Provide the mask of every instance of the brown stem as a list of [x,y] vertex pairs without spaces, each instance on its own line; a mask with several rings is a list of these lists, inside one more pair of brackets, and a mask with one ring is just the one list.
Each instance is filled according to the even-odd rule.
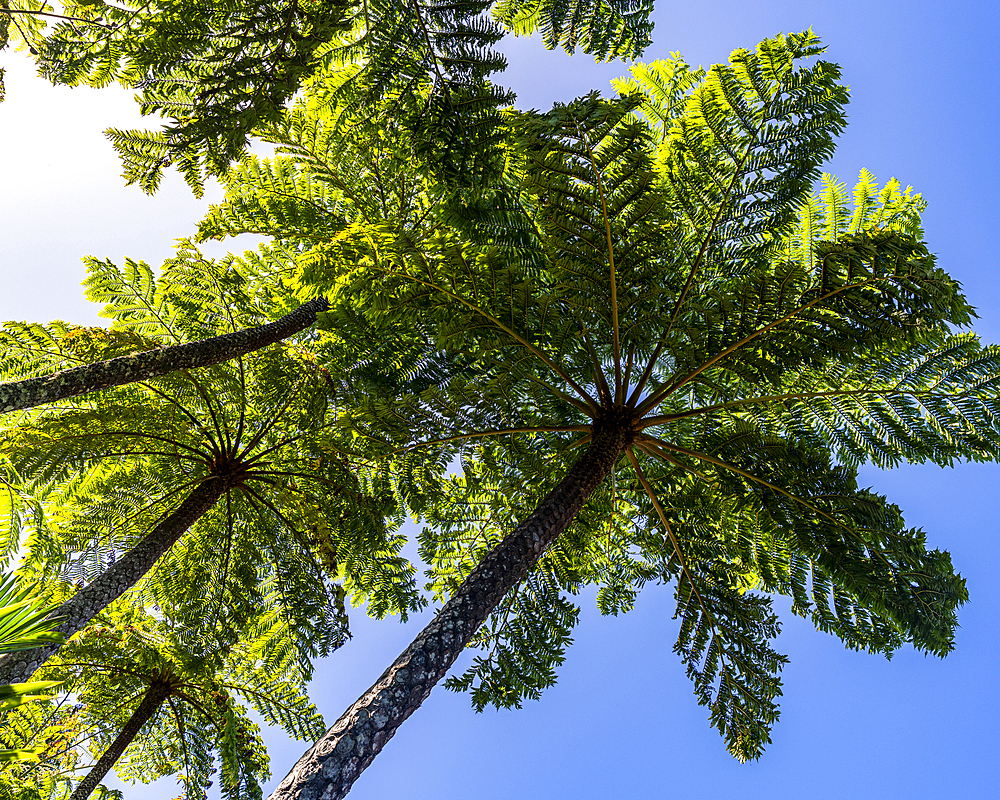
[[[91,619],[139,581],[155,564],[159,559],[222,495],[228,489],[225,480],[214,478],[199,484],[174,512],[163,518],[145,538],[92,582],[52,612],[50,617],[62,620],[55,630],[68,638],[88,624]],[[54,643],[9,654],[0,657],[0,684],[25,682],[61,645]]]
[[570,525],[590,495],[610,473],[632,438],[632,428],[620,424],[596,430],[589,447],[526,520],[519,524],[470,574],[434,619],[371,687],[299,761],[272,794],[270,800],[340,800],[408,716],[422,704],[499,602],[526,577],[528,572],[554,540]]
[[275,322],[199,341],[165,347],[99,362],[38,377],[0,385],[0,413],[10,412],[152,378],[181,369],[189,369],[224,362],[282,340],[312,325],[316,319],[316,314],[329,308],[327,301],[321,297],[313,299]]
[[70,796],[69,800],[87,800],[93,791],[111,769],[138,734],[142,727],[156,712],[172,691],[168,681],[156,681],[150,685],[139,706],[122,728],[118,735]]

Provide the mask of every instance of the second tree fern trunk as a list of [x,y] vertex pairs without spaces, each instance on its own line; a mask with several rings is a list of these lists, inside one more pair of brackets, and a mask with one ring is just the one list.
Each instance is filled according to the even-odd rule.
[[[91,619],[139,581],[155,564],[159,559],[226,491],[227,485],[223,479],[215,478],[204,482],[194,489],[177,509],[166,517],[141,541],[91,583],[53,611],[51,617],[60,619],[60,624],[55,630],[68,638],[86,626]],[[24,682],[59,648],[60,644],[53,644],[9,654],[0,658],[0,684]]]

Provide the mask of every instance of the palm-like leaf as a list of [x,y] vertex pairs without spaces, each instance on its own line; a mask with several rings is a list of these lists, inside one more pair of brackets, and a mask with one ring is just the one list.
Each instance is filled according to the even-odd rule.
[[52,631],[56,620],[49,618],[52,608],[42,602],[34,592],[19,586],[15,576],[1,575],[0,580],[0,653],[13,652],[36,647],[43,643],[59,640],[60,636]]
[[[242,485],[219,514],[226,564],[276,564],[266,576],[213,571],[212,539],[197,536],[170,558],[177,585],[259,587],[262,596],[296,587],[306,560],[284,569],[249,541],[290,542],[365,593],[372,542],[386,566],[376,582],[407,576],[392,539],[348,530],[333,547],[322,526],[320,485],[384,501],[383,515],[416,510],[430,523],[421,541],[443,612],[277,790],[282,798],[309,786],[339,797],[393,729],[370,726],[409,715],[398,696],[423,697],[469,641],[490,647],[453,686],[472,689],[475,704],[517,705],[552,682],[577,613],[567,596],[586,583],[599,585],[601,610],[621,612],[651,579],[675,583],[680,632],[676,648],[730,750],[740,759],[759,757],[777,713],[782,657],[770,647],[778,626],[766,595],[778,592],[849,646],[888,653],[905,642],[941,656],[949,652],[965,587],[946,554],[927,547],[923,532],[907,529],[896,506],[856,485],[857,463],[998,457],[995,398],[1000,352],[953,330],[971,319],[971,307],[922,242],[920,197],[862,175],[853,197],[833,179],[812,190],[845,122],[846,90],[812,33],[776,37],[704,73],[677,61],[638,68],[619,99],[584,98],[543,114],[510,112],[488,136],[504,159],[501,180],[453,192],[467,152],[453,127],[431,141],[414,125],[374,136],[361,111],[379,94],[385,109],[404,108],[416,119],[439,119],[466,77],[486,74],[437,57],[449,35],[440,25],[414,47],[416,62],[432,53],[433,68],[397,69],[407,87],[383,82],[410,54],[379,61],[357,43],[382,34],[360,18],[351,34],[328,52],[338,70],[314,81],[306,100],[267,128],[281,152],[275,162],[248,161],[230,176],[226,201],[212,211],[200,234],[266,233],[277,241],[199,286],[217,287],[272,264],[273,304],[305,290],[331,295],[328,329],[312,340],[319,363],[283,351],[258,368],[217,369],[211,387],[178,375],[152,407],[167,420],[173,397],[195,423],[160,452],[152,431],[137,388],[122,392],[129,432],[107,426],[98,451],[86,439],[107,409],[84,407],[29,422],[52,441],[26,445],[16,466],[63,503],[92,496],[102,517],[128,531],[120,506],[142,483],[169,497],[163,466],[170,460],[192,481],[233,456],[270,494]],[[138,269],[106,298],[136,335],[219,324],[209,292],[163,316],[157,286]],[[246,405],[272,419],[300,409],[286,387],[292,362],[316,380],[327,414],[335,390],[337,421],[328,428],[304,389],[295,448],[246,446],[230,409]],[[461,166],[400,179],[409,155],[425,156],[439,146]],[[164,581],[149,588],[168,614],[187,621],[200,603],[179,603]],[[73,478],[54,460],[54,441],[74,443],[58,456],[99,465]],[[494,121],[495,102],[467,97],[475,113]],[[240,611],[237,593],[213,592],[219,609]],[[551,24],[551,42],[570,43],[573,28]],[[462,472],[442,489],[437,477],[457,462]],[[289,645],[279,644],[265,656],[285,664]]]
[[[62,639],[52,630],[58,620],[50,619],[52,608],[46,604],[32,591],[19,587],[15,576],[0,575],[0,653],[17,652]],[[60,685],[60,681],[34,681],[32,682],[0,685],[0,713],[5,713],[26,703],[47,699],[49,691]],[[30,761],[37,758],[37,750],[25,748],[0,748],[0,764],[7,762]]]
[[650,42],[652,26],[648,19],[653,4],[644,0],[593,0],[571,4],[547,0],[532,0],[526,3],[515,0],[502,0],[495,5],[492,14],[506,29],[518,35],[530,35],[540,29],[545,46],[550,49],[561,47],[572,54],[577,48],[599,59],[626,58],[640,54]]

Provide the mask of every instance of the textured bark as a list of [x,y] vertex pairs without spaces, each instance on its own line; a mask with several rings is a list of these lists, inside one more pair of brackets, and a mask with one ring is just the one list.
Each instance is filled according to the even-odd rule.
[[[223,479],[210,479],[199,485],[174,512],[162,519],[146,537],[92,582],[52,612],[50,616],[62,620],[55,630],[68,638],[87,625],[92,618],[139,581],[154,565],[158,560],[226,491],[227,485]],[[8,654],[0,658],[0,684],[25,682],[61,645],[55,643]]]
[[501,599],[521,581],[553,541],[569,526],[589,496],[608,475],[631,439],[631,430],[610,427],[595,432],[591,445],[529,517],[516,527],[472,572],[434,619],[371,687],[298,762],[270,796],[270,800],[338,800],[346,795],[361,772],[367,767],[406,718],[421,705]]
[[8,384],[0,384],[0,413],[10,412],[152,378],[174,371],[221,363],[282,340],[310,326],[315,322],[317,313],[328,308],[327,301],[322,297],[311,300],[284,317],[269,324],[195,342],[160,348]]
[[139,706],[122,728],[118,735],[84,779],[75,789],[68,800],[86,800],[111,769],[138,734],[142,727],[156,712],[170,693],[170,686],[165,682],[157,682],[150,686]]

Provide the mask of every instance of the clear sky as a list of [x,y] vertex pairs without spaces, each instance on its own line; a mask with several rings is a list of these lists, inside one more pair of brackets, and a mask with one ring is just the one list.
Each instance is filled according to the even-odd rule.
[[[888,472],[864,469],[863,481],[902,506],[909,524],[927,529],[932,545],[950,550],[973,596],[961,613],[956,653],[941,661],[903,650],[892,660],[846,651],[837,640],[788,615],[777,648],[789,656],[781,713],[768,753],[756,764],[740,765],[726,753],[671,649],[676,633],[670,589],[650,586],[624,618],[600,618],[589,593],[579,599],[584,610],[558,684],[521,711],[473,713],[467,697],[437,688],[354,786],[353,800],[403,796],[410,800],[475,797],[479,800],[554,798],[766,797],[993,800],[1000,777],[998,764],[1000,571],[1000,466],[963,465],[950,470],[912,466]],[[941,265],[962,283],[981,317],[975,328],[987,341],[1000,341],[1000,274],[997,269],[998,119],[1000,68],[995,40],[999,13],[994,2],[705,0],[695,3],[658,0],[651,60],[679,50],[692,64],[710,65],[766,36],[812,27],[829,47],[826,58],[840,63],[852,92],[850,123],[829,170],[848,182],[865,166],[881,180],[894,176],[926,196],[926,236]],[[0,319],[98,321],[82,297],[80,255],[161,261],[176,237],[191,235],[208,202],[195,200],[175,175],[154,198],[122,186],[115,157],[100,130],[136,126],[136,110],[125,92],[54,89],[32,78],[20,56],[4,52],[9,96],[0,111]],[[370,685],[427,620],[371,622],[358,610],[352,614],[353,640],[318,668],[312,694],[330,723]],[[504,42],[511,65],[502,79],[518,90],[520,106],[543,108],[594,89],[610,91],[608,80],[626,72],[623,64],[592,65],[586,57],[544,52],[535,41]],[[279,780],[304,747],[272,736],[272,767]],[[156,800],[177,794],[170,779],[164,785],[127,791],[126,797]]]

